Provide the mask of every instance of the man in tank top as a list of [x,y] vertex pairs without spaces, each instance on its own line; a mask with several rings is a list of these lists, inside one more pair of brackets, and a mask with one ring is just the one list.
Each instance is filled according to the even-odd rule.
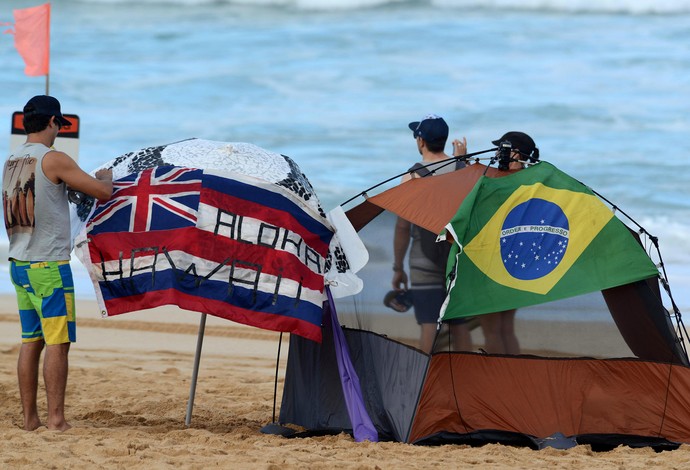
[[71,124],[62,114],[59,101],[51,96],[39,95],[30,99],[24,107],[23,125],[27,134],[27,141],[12,152],[3,167],[3,204],[5,225],[9,240],[10,275],[16,291],[22,334],[22,343],[17,366],[19,387],[24,419],[24,429],[33,430],[43,425],[37,412],[37,388],[40,356],[45,347],[43,374],[47,398],[47,427],[51,430],[63,431],[70,428],[64,417],[64,402],[68,371],[68,354],[70,345],[76,338],[74,288],[70,266],[71,241],[67,192],[69,188],[105,201],[112,195],[112,171],[99,169],[95,178],[84,172],[70,156],[52,148],[61,127]]
[[[394,255],[392,287],[397,291],[408,290],[408,276],[404,268],[404,260],[409,248],[409,278],[415,317],[421,328],[420,349],[428,354],[432,351],[441,307],[446,295],[445,284],[445,271],[447,254],[445,259],[438,259],[424,249],[422,228],[415,226],[408,221],[398,217],[394,234]],[[435,174],[442,174],[456,169],[455,164],[426,165],[450,159],[444,151],[449,132],[448,126],[443,118],[433,114],[425,116],[421,121],[412,122],[408,126],[413,132],[419,153],[422,157],[422,161],[411,168],[412,172],[403,176],[402,183],[431,171]],[[463,319],[449,322],[450,336],[455,350],[472,350],[471,339],[469,330]],[[453,140],[453,155],[457,156],[466,155],[466,141],[464,137],[462,141]],[[439,245],[433,240],[431,245]]]

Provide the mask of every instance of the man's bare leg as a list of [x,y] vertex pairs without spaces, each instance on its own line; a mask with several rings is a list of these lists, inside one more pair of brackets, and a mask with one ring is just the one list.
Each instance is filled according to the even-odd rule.
[[429,355],[432,351],[434,343],[437,333],[437,323],[425,323],[421,325],[420,349]]
[[484,350],[490,354],[503,354],[506,352],[501,335],[501,313],[493,313],[491,314],[484,314],[479,317],[484,337]]
[[466,324],[456,324],[449,327],[454,351],[472,351],[472,340],[470,330]]
[[502,318],[501,329],[501,334],[505,348],[505,352],[508,354],[514,354],[516,355],[520,353],[519,341],[515,332],[515,323],[516,309],[508,310],[501,313]]
[[38,375],[40,356],[44,346],[44,341],[41,340],[33,342],[27,343],[22,343],[20,350],[17,367],[17,371],[20,395],[22,405],[24,420],[24,429],[28,431],[32,431],[43,425],[39,418],[37,408],[37,397]]
[[68,356],[70,343],[62,343],[64,344],[50,345],[47,346],[44,361],[44,379],[46,388],[48,411],[48,418],[47,425],[49,430],[64,431],[72,427],[65,421],[64,412],[64,408],[65,396],[68,372]]

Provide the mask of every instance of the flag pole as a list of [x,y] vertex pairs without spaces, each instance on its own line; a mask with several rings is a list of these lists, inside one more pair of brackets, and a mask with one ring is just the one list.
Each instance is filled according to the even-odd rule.
[[50,40],[51,26],[50,28],[51,18],[50,3],[48,3],[46,27],[47,29],[46,34],[47,38],[46,51],[47,56],[46,61],[47,66],[46,71],[46,81],[45,86],[46,90],[45,94],[50,97],[49,88],[50,64]]

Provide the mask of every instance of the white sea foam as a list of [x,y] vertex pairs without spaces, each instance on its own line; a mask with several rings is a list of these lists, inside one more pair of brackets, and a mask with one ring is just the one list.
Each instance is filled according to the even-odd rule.
[[434,5],[458,8],[480,8],[496,10],[508,10],[546,12],[586,13],[622,13],[639,14],[654,13],[665,14],[690,12],[690,1],[686,0],[599,0],[595,1],[587,0],[432,0]]
[[327,11],[367,9],[376,7],[407,6],[448,8],[460,10],[487,10],[539,12],[586,13],[668,14],[690,13],[690,0],[602,0],[596,1],[584,0],[390,0],[77,0],[85,3],[100,4],[123,4],[134,3],[138,4],[187,6],[226,5],[273,8],[277,7],[298,10]]

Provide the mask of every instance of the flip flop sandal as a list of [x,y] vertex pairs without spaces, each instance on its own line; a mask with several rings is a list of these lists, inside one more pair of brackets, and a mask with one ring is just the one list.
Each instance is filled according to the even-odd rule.
[[396,311],[396,312],[403,313],[409,310],[412,306],[412,300],[410,291],[393,291],[388,292],[384,297],[384,305]]

